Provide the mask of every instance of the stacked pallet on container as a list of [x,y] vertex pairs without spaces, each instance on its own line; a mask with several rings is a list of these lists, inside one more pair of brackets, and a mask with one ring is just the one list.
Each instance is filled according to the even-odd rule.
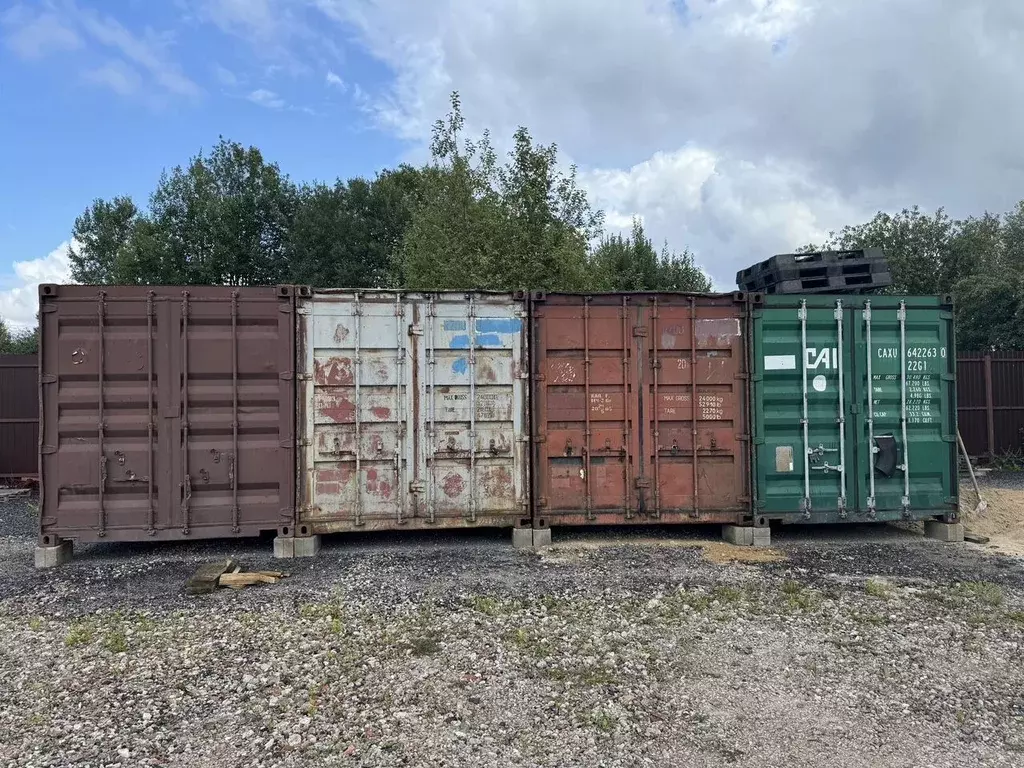
[[865,248],[856,250],[811,252],[777,255],[740,271],[737,275],[737,284],[742,291],[772,294],[819,294],[862,293],[890,286],[892,281],[890,271],[882,248]]
[[482,293],[412,293],[377,291],[318,290],[302,295],[299,307],[299,352],[302,384],[299,405],[302,440],[298,471],[299,506],[298,535],[302,537],[344,531],[481,526],[516,527],[529,524],[527,309],[522,295]]
[[294,356],[294,290],[290,287],[182,287],[41,285],[40,289],[41,482],[40,539],[36,563],[49,566],[68,557],[71,541],[154,541],[249,536],[271,529],[284,536],[293,536],[295,421]]
[[952,306],[949,297],[871,296],[754,296],[752,306],[752,352],[755,465],[755,517],[760,526],[772,521],[822,523],[933,519],[954,524],[958,517],[955,366]]
[[741,523],[750,513],[750,448],[748,418],[747,304],[744,294],[703,295],[639,293],[631,294],[537,294],[532,303],[532,329],[534,480],[535,527],[652,523]]

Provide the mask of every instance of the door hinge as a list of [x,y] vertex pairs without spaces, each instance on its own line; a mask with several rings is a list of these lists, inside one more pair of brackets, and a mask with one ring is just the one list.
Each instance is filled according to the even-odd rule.
[[408,335],[411,336],[423,336],[423,329],[421,325],[417,324],[413,324],[409,326]]
[[648,332],[647,326],[643,325],[638,325],[633,327],[632,334],[635,337],[646,337]]

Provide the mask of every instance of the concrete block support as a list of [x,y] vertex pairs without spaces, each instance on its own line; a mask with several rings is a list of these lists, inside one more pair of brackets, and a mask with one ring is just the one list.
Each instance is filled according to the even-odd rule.
[[279,536],[274,539],[274,557],[280,559],[304,557],[312,557],[318,554],[321,544],[319,535],[303,537],[285,537]]
[[753,538],[752,543],[754,547],[771,547],[771,529],[768,527],[756,527],[752,529]]
[[73,551],[73,542],[69,540],[62,540],[53,546],[37,546],[35,549],[35,567],[40,569],[57,567],[71,560]]
[[533,549],[533,528],[512,528],[512,541],[514,549],[521,550],[526,550]]
[[739,546],[754,546],[754,532],[756,529],[750,526],[723,525],[722,530],[722,537],[729,543]]
[[551,545],[551,532],[550,528],[527,528],[514,528],[512,533],[513,541],[513,548],[521,550],[534,550]]
[[929,538],[935,539],[944,542],[964,542],[964,527],[962,523],[947,523],[939,521],[930,520],[925,522],[925,535]]

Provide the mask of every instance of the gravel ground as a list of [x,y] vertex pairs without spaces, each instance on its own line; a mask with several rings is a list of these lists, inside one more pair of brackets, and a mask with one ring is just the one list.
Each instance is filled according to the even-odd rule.
[[31,499],[0,503],[0,638],[0,765],[21,766],[635,766],[962,766],[1024,764],[1024,561],[969,545],[944,545],[892,527],[793,528],[775,532],[773,552],[727,547],[703,529],[555,533],[555,546],[539,555],[514,552],[506,533],[342,537],[326,540],[319,558],[288,563],[293,576],[275,585],[187,598],[183,581],[202,562],[233,554],[251,568],[282,566],[270,558],[270,541],[81,547],[69,565],[45,573],[32,569]]

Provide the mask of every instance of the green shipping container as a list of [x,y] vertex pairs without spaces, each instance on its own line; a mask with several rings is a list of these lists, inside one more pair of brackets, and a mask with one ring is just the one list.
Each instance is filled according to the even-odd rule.
[[952,306],[948,297],[825,295],[760,296],[752,296],[752,414],[755,457],[755,523],[763,525],[770,521],[824,523],[940,518],[953,523],[958,515],[957,484],[955,361]]

